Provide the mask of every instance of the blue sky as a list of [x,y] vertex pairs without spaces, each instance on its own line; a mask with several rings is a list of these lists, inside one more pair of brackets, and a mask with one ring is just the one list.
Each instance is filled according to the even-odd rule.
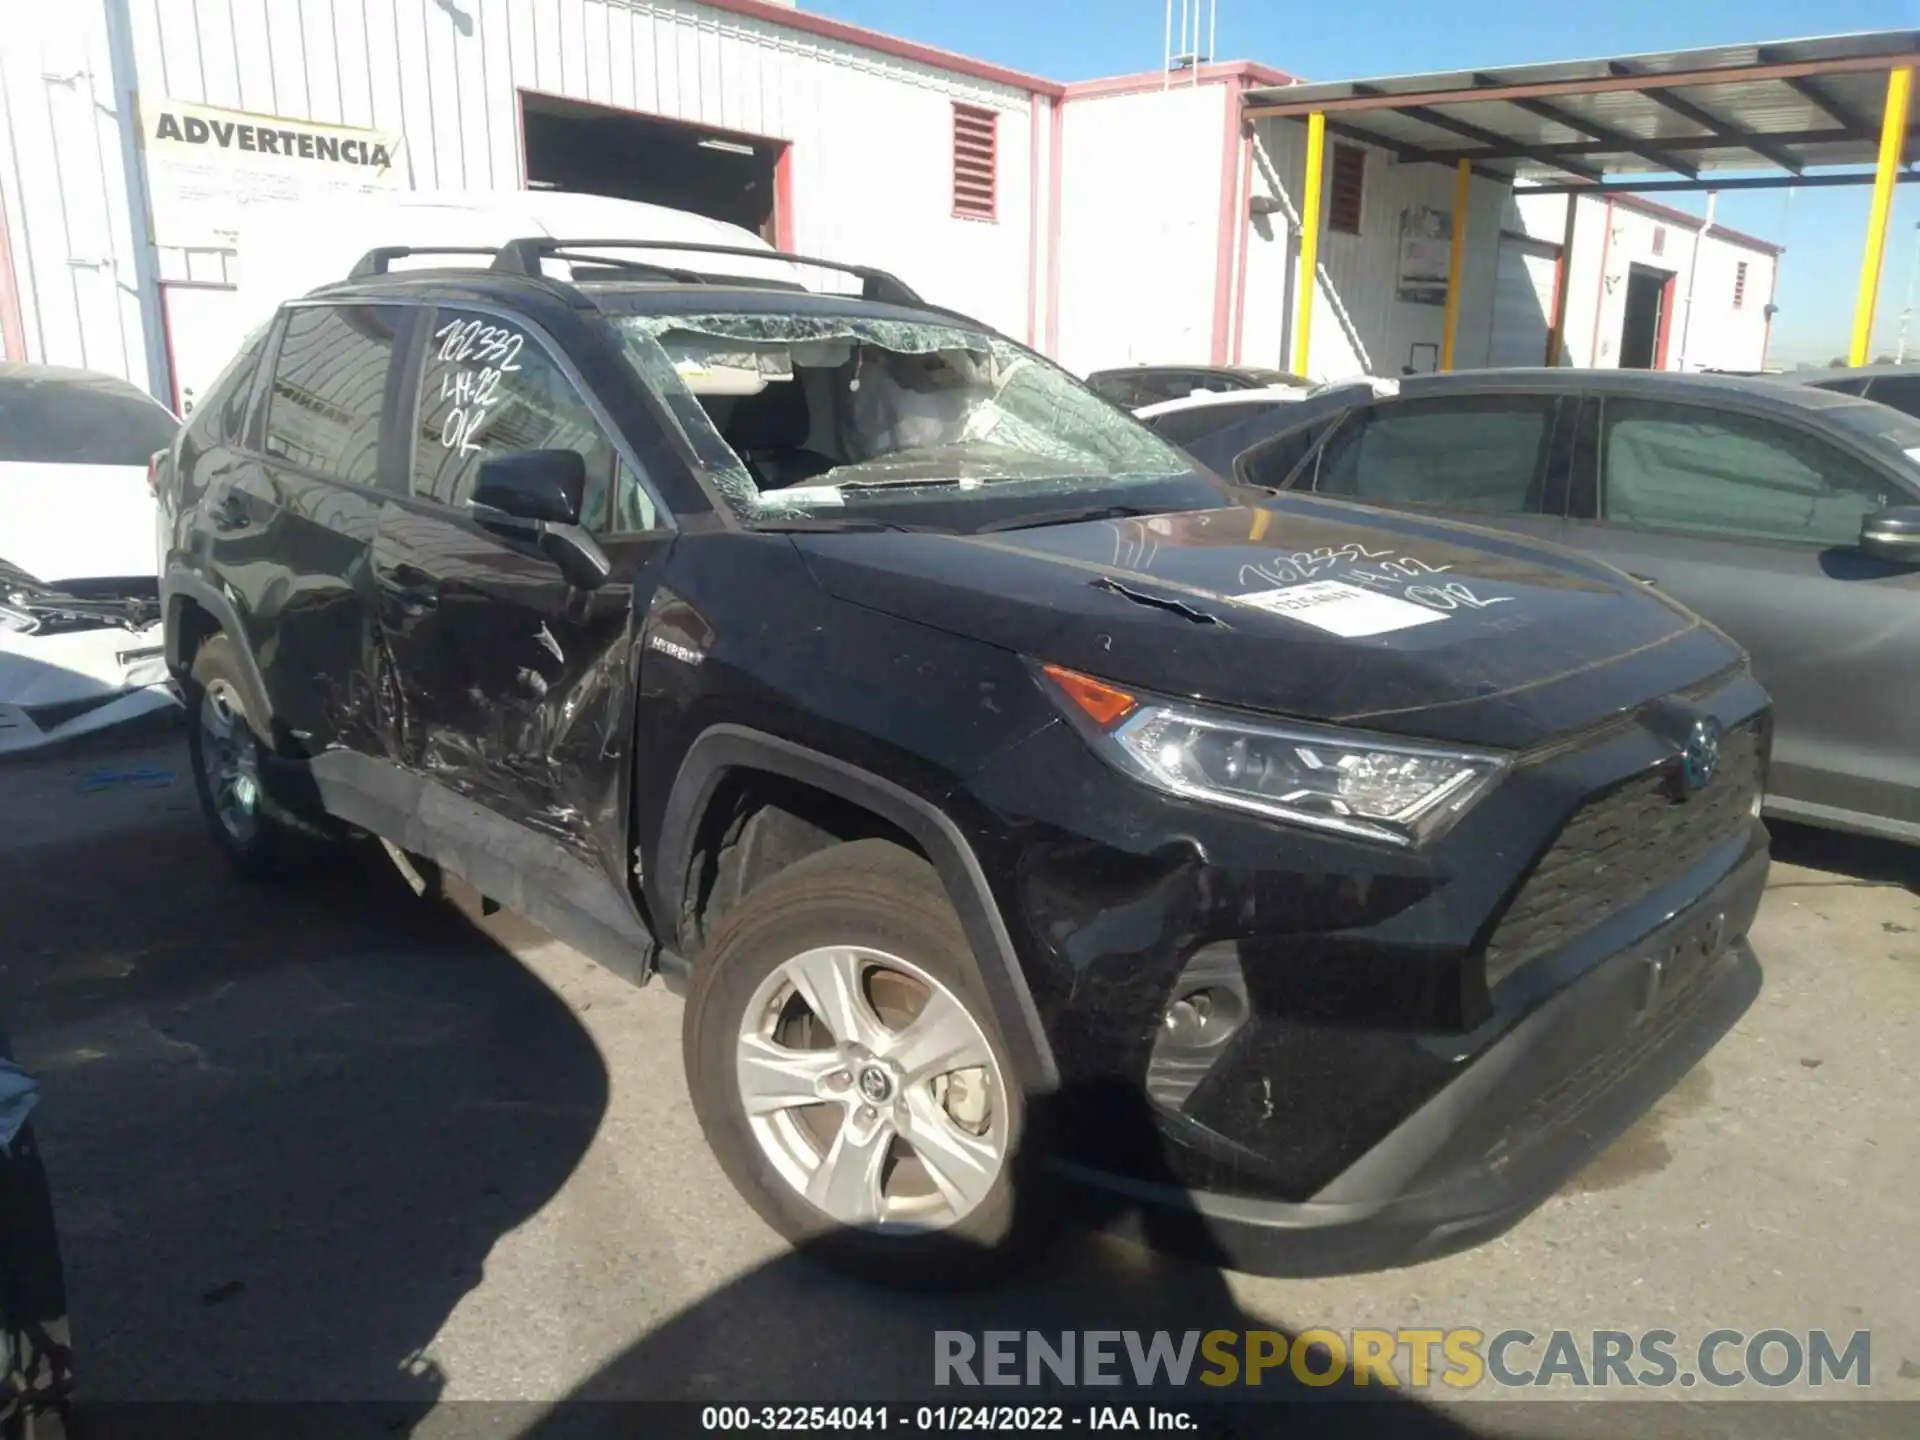
[[[1534,0],[1349,0],[1320,5],[1262,0],[1219,0],[1218,56],[1256,60],[1306,78],[1323,80],[1598,56],[1875,29],[1920,27],[1920,0],[1597,0],[1559,7]],[[803,0],[810,10],[1065,81],[1158,68],[1163,50],[1163,0]],[[1846,351],[1871,188],[1723,193],[1716,214],[1722,223],[1786,245],[1771,352],[1774,363],[1823,362]],[[1920,230],[1920,184],[1899,187],[1876,323],[1875,350],[1892,350]],[[1696,212],[1705,206],[1704,193],[1654,197]],[[1920,345],[1920,316],[1916,316],[1912,342]]]

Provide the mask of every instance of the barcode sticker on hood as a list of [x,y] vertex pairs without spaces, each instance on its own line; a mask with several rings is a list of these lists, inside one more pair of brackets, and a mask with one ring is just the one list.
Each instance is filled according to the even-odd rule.
[[1235,602],[1289,617],[1343,638],[1358,638],[1392,632],[1446,619],[1443,613],[1392,595],[1380,594],[1336,580],[1320,580],[1234,596]]

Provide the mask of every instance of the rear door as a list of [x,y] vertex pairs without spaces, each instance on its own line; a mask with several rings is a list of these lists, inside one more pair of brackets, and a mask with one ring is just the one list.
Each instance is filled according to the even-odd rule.
[[1573,399],[1552,394],[1522,392],[1436,396],[1378,401],[1349,415],[1328,437],[1307,469],[1295,473],[1292,488],[1378,507],[1442,513],[1450,517],[1558,542],[1564,534],[1567,461],[1572,441]]
[[289,307],[280,322],[261,426],[260,453],[212,475],[198,499],[196,521],[215,580],[235,600],[250,648],[259,661],[281,737],[310,754],[335,746],[372,753],[381,749],[376,687],[379,641],[369,563],[383,500],[403,479],[385,420],[397,411],[396,392],[414,311],[401,306],[305,302]]
[[[400,684],[399,748],[407,765],[516,824],[534,829],[622,875],[624,839],[608,821],[620,811],[614,792],[631,729],[634,615],[651,593],[673,535],[653,493],[572,366],[536,327],[508,313],[442,306],[432,313],[408,437],[408,492],[394,502],[380,531],[374,568],[379,601]],[[614,563],[612,582],[592,592],[575,589],[530,540],[484,528],[468,507],[481,463],[490,457],[552,447],[578,450],[586,461],[588,484],[584,522]]]
[[1920,825],[1920,773],[1913,716],[1920,711],[1920,569],[1868,558],[1856,548],[1863,517],[1889,503],[1915,503],[1896,478],[1826,437],[1782,420],[1697,404],[1609,397],[1598,406],[1597,445],[1578,482],[1568,542],[1658,587],[1705,617],[1749,651],[1755,674],[1776,702],[1776,738],[1769,802],[1777,812],[1819,821],[1855,814]]

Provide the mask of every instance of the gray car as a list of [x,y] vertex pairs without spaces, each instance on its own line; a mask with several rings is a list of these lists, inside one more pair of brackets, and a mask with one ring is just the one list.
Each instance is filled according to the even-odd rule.
[[1793,372],[1788,378],[1799,383],[1872,400],[1912,415],[1920,415],[1920,364],[1891,363],[1849,368]]
[[[1292,405],[1188,442],[1197,459],[1254,485],[1309,491],[1378,507],[1434,512],[1555,541],[1605,560],[1702,615],[1748,649],[1755,674],[1775,697],[1777,731],[1766,811],[1781,818],[1920,842],[1920,513],[1920,419],[1843,393],[1777,381],[1600,371],[1543,370],[1469,372],[1325,389]],[[1449,594],[1445,575],[1418,579]]]

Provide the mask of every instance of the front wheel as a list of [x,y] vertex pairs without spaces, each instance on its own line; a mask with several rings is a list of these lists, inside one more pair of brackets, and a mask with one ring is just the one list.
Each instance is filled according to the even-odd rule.
[[239,664],[229,637],[217,634],[198,648],[183,690],[188,713],[190,761],[202,809],[213,838],[240,874],[263,876],[281,867],[298,850],[302,837],[280,814],[265,790],[262,759],[266,751],[257,718],[249,713]]
[[934,871],[924,860],[886,841],[859,841],[808,856],[748,895],[725,920],[694,977],[685,1017],[684,1046],[694,1104],[709,1142],[734,1185],[774,1229],[843,1268],[891,1283],[925,1283],[984,1275],[1011,1246],[1014,1210],[1011,1161],[1021,1136],[1025,1108],[990,1007],[980,993],[966,938]]

